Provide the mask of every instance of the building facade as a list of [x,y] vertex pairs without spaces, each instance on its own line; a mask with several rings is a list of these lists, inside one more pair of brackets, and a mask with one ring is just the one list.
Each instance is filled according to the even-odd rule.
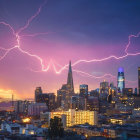
[[118,76],[117,83],[118,91],[122,93],[124,88],[125,88],[125,82],[124,69],[123,68],[119,68],[118,71]]
[[31,116],[40,116],[41,111],[42,112],[46,112],[48,109],[47,105],[44,103],[39,103],[33,102],[35,103],[31,103],[28,108],[28,115]]
[[84,84],[80,85],[80,97],[86,97],[87,99],[88,95],[88,85]]
[[[83,110],[75,111],[74,109],[70,109],[67,111],[57,111],[53,112],[41,113],[41,117],[42,115],[41,119],[43,117],[44,120],[45,118],[44,114],[45,115],[46,113],[46,118],[50,119],[51,118],[57,117],[62,118],[63,126],[69,127],[74,125],[83,124],[87,123],[91,125],[97,125],[98,123],[97,111],[81,111]],[[49,120],[48,121],[49,123]]]

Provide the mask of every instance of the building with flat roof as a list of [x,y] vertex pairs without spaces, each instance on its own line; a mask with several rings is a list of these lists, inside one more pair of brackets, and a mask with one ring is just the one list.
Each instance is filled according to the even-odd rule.
[[[97,111],[82,111],[84,110],[75,111],[74,109],[70,109],[67,111],[59,111],[51,112],[43,113],[43,111],[40,115],[41,120],[44,119],[45,121],[47,117],[48,121],[47,119],[48,123],[50,119],[56,117],[61,118],[63,123],[63,126],[69,127],[74,125],[83,124],[87,123],[91,125],[97,125],[98,122]],[[45,115],[46,113],[46,117],[45,119]]]

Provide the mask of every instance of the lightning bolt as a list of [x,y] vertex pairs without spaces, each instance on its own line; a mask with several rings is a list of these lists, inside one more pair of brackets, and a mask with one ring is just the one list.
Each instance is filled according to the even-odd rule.
[[[101,76],[95,76],[86,72],[81,71],[79,70],[73,69],[73,71],[81,75],[82,76],[96,79],[109,78],[116,79],[116,76],[115,76],[111,74],[109,74],[107,73]],[[59,71],[57,70],[55,65],[54,65],[54,61],[52,64],[55,72],[56,74],[60,74],[61,73],[60,69]],[[69,69],[66,67],[67,65],[64,67],[61,65],[57,63],[55,63],[57,65],[62,68],[65,69]],[[129,83],[136,83],[137,81],[124,80]]]
[[[21,44],[20,41],[22,37],[34,37],[40,35],[46,35],[50,33],[48,32],[41,33],[27,34],[23,35],[21,34],[22,32],[23,31],[29,27],[31,22],[39,15],[43,7],[47,2],[48,1],[44,1],[44,3],[42,3],[35,14],[29,18],[23,27],[22,27],[17,31],[15,31],[13,27],[9,24],[3,21],[0,22],[0,24],[1,24],[8,27],[12,32],[16,39],[16,44],[12,47],[8,49],[6,49],[2,47],[0,47],[0,51],[1,50],[5,51],[4,55],[0,57],[0,60],[4,59],[12,50],[17,49],[22,53],[28,55],[28,56],[36,58],[40,63],[41,67],[41,71],[46,72],[50,69],[50,66],[52,66],[56,74],[60,74],[60,73],[68,68],[68,64],[67,64],[63,66],[58,65],[61,67],[58,71],[56,68],[56,67],[55,63],[51,60],[46,67],[44,63],[43,64],[43,60],[40,56],[33,54],[29,53],[31,52],[25,51],[25,50],[21,48]],[[73,68],[76,64],[77,65],[80,63],[86,63],[97,62],[101,62],[106,61],[112,59],[118,60],[123,59],[129,56],[135,56],[140,55],[140,52],[134,53],[128,53],[128,49],[131,43],[131,39],[134,38],[138,38],[140,35],[140,31],[138,34],[134,35],[132,34],[128,36],[128,43],[125,48],[124,52],[125,54],[121,56],[110,55],[110,56],[104,58],[98,59],[87,60],[83,59],[82,60],[78,60],[72,64]],[[108,77],[116,78],[117,77],[110,74],[105,74],[102,76],[95,76],[85,72],[79,70],[73,69],[74,72],[79,73],[85,76],[96,79],[107,77]],[[134,82],[136,81],[131,81]]]
[[35,14],[29,18],[24,26],[20,28],[17,32],[18,35],[23,31],[28,28],[28,27],[33,20],[39,15],[41,11],[43,6],[47,3],[47,0],[45,0],[44,3],[42,3]]
[[49,34],[47,33],[38,33],[27,35],[20,35],[22,36],[18,35],[24,30],[27,29],[30,24],[34,18],[35,18],[39,15],[41,11],[43,6],[45,5],[47,1],[46,0],[43,4],[42,3],[36,13],[27,20],[26,24],[22,27],[16,32],[13,27],[9,24],[3,21],[1,22],[0,23],[1,24],[5,26],[8,26],[12,32],[16,39],[16,43],[17,43],[14,47],[7,49],[1,47],[0,49],[5,51],[4,55],[0,57],[0,60],[4,59],[7,55],[8,53],[15,49],[18,49],[20,52],[25,54],[31,57],[33,57],[39,60],[42,68],[42,71],[48,71],[50,66],[50,65],[49,63],[47,67],[45,67],[45,65],[43,63],[43,59],[37,55],[33,54],[30,53],[26,51],[21,48],[21,42],[20,44],[21,37],[26,36],[33,36],[31,37],[44,34]]

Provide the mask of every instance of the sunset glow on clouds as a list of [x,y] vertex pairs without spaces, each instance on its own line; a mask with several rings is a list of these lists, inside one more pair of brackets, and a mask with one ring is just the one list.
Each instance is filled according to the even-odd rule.
[[16,99],[18,99],[22,97],[18,97],[20,96],[14,91],[10,89],[0,89],[0,99],[4,99],[2,98],[7,99],[12,99],[12,93],[14,95]]

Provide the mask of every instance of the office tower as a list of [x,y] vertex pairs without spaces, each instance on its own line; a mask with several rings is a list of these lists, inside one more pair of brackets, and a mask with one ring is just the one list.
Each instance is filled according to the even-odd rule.
[[117,92],[117,88],[115,87],[113,82],[110,83],[109,91],[109,95],[112,95],[112,97],[115,97]]
[[140,96],[140,67],[138,67],[138,93]]
[[137,88],[135,88],[134,91],[134,95],[137,95]]
[[89,96],[99,97],[97,96],[99,96],[99,89],[94,89],[96,90],[92,90],[89,92]]
[[66,100],[65,99],[66,93],[66,88],[65,87],[67,86],[63,85],[62,85],[61,89],[57,90],[57,108],[62,107],[62,101]]
[[103,94],[108,94],[109,87],[109,83],[104,80],[104,81],[100,83],[100,95]]
[[47,104],[49,112],[50,111],[54,111],[56,106],[55,103],[55,94],[53,93],[48,93],[49,99]]
[[38,98],[41,93],[42,95],[42,91],[41,87],[36,87],[35,94],[35,102],[38,102]]
[[72,96],[71,99],[71,109],[79,109],[79,96]]
[[117,83],[118,91],[122,93],[123,92],[123,88],[125,88],[125,82],[124,69],[123,68],[119,68],[118,71],[118,76]]
[[74,93],[74,89],[73,80],[72,70],[71,65],[71,60],[69,63],[69,68],[67,80],[67,85],[71,93]]
[[61,88],[61,90],[60,88],[57,92],[57,103],[58,107],[62,107],[63,109],[68,110],[70,107],[71,97],[74,96],[74,91],[73,78],[72,74],[71,61],[69,63],[69,67],[67,80],[67,84],[63,84]]
[[86,109],[92,111],[99,111],[99,102],[98,97],[90,96],[89,96],[87,100]]
[[49,95],[47,93],[43,93],[38,95],[37,96],[36,102],[39,103],[44,103],[48,104],[49,102]]
[[84,84],[80,85],[80,97],[86,97],[87,99],[88,95],[88,85]]

